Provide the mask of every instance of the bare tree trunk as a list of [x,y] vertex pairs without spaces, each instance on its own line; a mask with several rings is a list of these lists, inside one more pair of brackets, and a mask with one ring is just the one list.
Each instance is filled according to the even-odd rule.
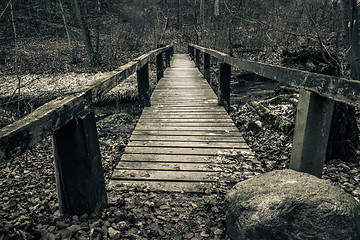
[[59,3],[63,20],[64,25],[68,41],[69,46],[71,50],[71,61],[72,63],[76,63],[78,60],[76,54],[75,49],[73,45],[72,39],[66,19],[65,14],[65,13],[62,2],[62,0],[59,0]]
[[205,5],[204,0],[200,0],[200,22],[203,24],[205,24]]
[[177,13],[177,29],[180,30],[181,30],[181,0],[178,0]]
[[344,27],[345,33],[344,35],[346,39],[347,43],[349,47],[348,57],[350,62],[351,72],[352,78],[360,80],[360,54],[359,49],[360,51],[359,42],[359,11],[356,0],[342,0],[342,9],[344,17]]
[[81,11],[80,5],[78,1],[79,0],[72,0],[75,12],[75,16],[79,24],[82,31],[83,36],[88,55],[90,61],[90,65],[93,67],[98,66],[100,63],[98,58],[94,52],[93,47],[91,42],[91,38],[90,33],[87,22],[86,17]]
[[198,21],[197,17],[198,19],[197,14],[197,0],[194,0],[194,9],[193,7],[194,11],[194,26],[196,26]]
[[229,51],[229,55],[232,56],[234,55],[233,52],[232,44],[233,46],[232,39],[232,27],[233,19],[229,22],[228,27],[228,41]]
[[100,37],[100,9],[101,11],[100,6],[100,0],[97,0],[97,12],[96,10],[97,15],[96,30],[96,41],[95,52],[98,57],[100,56],[99,53]]
[[219,0],[215,0],[214,5],[214,14],[215,16],[219,16],[220,14],[220,1]]
[[21,78],[19,74],[18,57],[18,50],[17,33],[16,29],[14,13],[12,1],[9,2],[10,4],[11,20],[13,29],[14,37],[14,51],[15,49],[14,64],[15,72],[18,80],[18,84],[17,91],[18,89],[17,102],[17,117],[20,118],[21,116],[20,108],[21,96]]
[[[356,150],[358,149],[360,143],[359,138],[359,131],[355,116],[355,108],[346,104],[336,102],[333,115],[328,147],[327,156],[327,160],[336,159],[340,159],[344,161],[357,161],[357,154]],[[358,20],[358,8],[356,4],[357,0],[342,0],[342,8],[344,32],[344,37],[348,47],[350,49],[348,57],[350,64],[352,78],[360,80],[360,75],[359,49],[359,39],[358,35],[359,27],[357,22]]]

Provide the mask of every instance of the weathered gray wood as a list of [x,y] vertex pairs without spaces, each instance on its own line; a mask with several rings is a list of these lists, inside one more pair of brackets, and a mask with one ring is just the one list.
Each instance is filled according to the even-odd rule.
[[76,214],[80,215],[98,212],[107,205],[107,198],[104,179],[95,121],[94,113],[92,112],[85,116],[74,119],[70,121],[59,129],[54,132],[53,137],[53,142],[55,165],[57,188],[59,198],[60,212],[64,214]]
[[195,122],[171,122],[146,122],[142,121],[137,124],[145,128],[154,128],[154,124],[155,125],[158,127],[190,127],[194,128],[201,127],[225,127],[232,128],[236,125],[234,123],[230,123],[226,122],[220,123],[216,122],[210,123],[205,122],[201,123]]
[[185,131],[169,131],[149,130],[139,130],[135,132],[133,132],[133,134],[138,135],[153,135],[160,136],[162,135],[167,136],[165,135],[172,136],[208,136],[235,137],[239,137],[239,141],[240,141],[242,137],[240,133],[235,131],[220,130],[216,131],[215,130],[209,131],[201,131],[197,130]]
[[196,53],[195,56],[195,63],[197,68],[200,69],[200,50],[196,49],[195,52]]
[[218,59],[218,61],[226,63],[234,67],[257,74],[264,77],[295,87],[301,87],[327,98],[354,106],[360,107],[360,82],[356,80],[353,80],[320,74],[303,71],[267,64],[249,61],[231,57],[224,53],[214,50],[205,48],[191,44],[192,48],[195,48],[212,56]]
[[202,192],[205,188],[212,187],[208,181],[212,178],[218,180],[216,172],[221,169],[215,162],[215,158],[219,155],[236,151],[240,153],[249,153],[250,150],[239,132],[223,107],[218,106],[218,99],[204,78],[199,78],[200,73],[191,62],[186,55],[175,55],[171,67],[165,71],[165,77],[160,80],[151,98],[152,106],[143,110],[142,115],[135,129],[110,183],[112,188],[120,183],[128,184],[132,186],[141,186],[148,185],[152,190],[181,191],[193,191]]
[[[206,155],[204,156],[212,155],[216,156],[218,154],[232,150],[232,148],[223,149],[209,148],[195,148],[187,147],[189,148],[181,147],[183,148],[171,147],[133,147],[129,146],[131,147],[127,147],[125,153],[130,154],[149,154],[153,155],[160,154],[164,154],[179,155],[179,154],[186,155]],[[240,153],[241,152],[249,152],[249,148],[248,148],[245,143],[243,148],[234,148],[234,150]]]
[[121,166],[117,166],[116,169],[123,170],[132,170],[136,169],[141,170],[156,170],[154,171],[161,170],[183,171],[209,172],[218,172],[222,170],[216,166],[218,165],[209,163],[205,164],[193,163],[183,163],[173,162],[169,163],[148,161],[147,162],[141,161],[122,161]]
[[52,133],[54,129],[60,128],[75,116],[81,114],[84,110],[85,106],[89,104],[90,98],[89,93],[76,93],[78,94],[73,94],[63,97],[58,98],[40,107],[35,111],[23,118],[1,129],[0,130],[0,162],[5,162],[10,160],[14,157],[24,152],[28,149],[34,146],[46,136]]
[[180,141],[187,142],[216,142],[231,143],[235,143],[244,142],[243,138],[239,140],[239,138],[235,136],[231,137],[231,136],[226,137],[216,136],[172,136],[168,135],[164,136],[150,135],[139,135],[135,134],[131,136],[130,140],[133,141],[159,141],[176,142]]
[[142,131],[152,131],[154,130],[161,131],[208,131],[212,132],[213,131],[219,131],[232,132],[236,132],[239,131],[233,127],[235,126],[190,126],[192,125],[182,126],[175,125],[171,126],[167,125],[156,124],[156,128],[153,123],[150,125],[139,125],[137,126],[137,130]]
[[218,179],[218,172],[206,172],[200,171],[196,172],[192,171],[178,171],[174,170],[164,171],[140,170],[121,170],[115,169],[111,178],[119,180],[121,179],[126,180],[136,179],[137,180],[146,180],[157,181],[166,180],[167,182],[178,181],[178,182],[183,181],[183,182],[188,181],[195,182],[193,181],[204,182],[216,182]]
[[203,141],[204,142],[188,141],[172,141],[170,142],[165,140],[163,141],[149,141],[143,140],[145,141],[133,141],[128,144],[129,147],[167,147],[188,148],[215,148],[220,150],[221,149],[242,149],[246,147],[247,147],[245,142],[229,143],[231,142],[215,142],[207,141],[209,142]]
[[159,53],[156,57],[156,61],[157,77],[157,81],[158,81],[164,76],[164,72],[163,57],[163,53]]
[[151,105],[150,97],[151,95],[150,91],[149,76],[149,72],[148,63],[138,70],[137,71],[138,92],[139,93],[140,105],[143,107],[150,107]]
[[115,70],[89,83],[84,85],[65,95],[43,105],[25,117],[1,129],[0,130],[0,163],[11,160],[14,157],[23,153],[28,149],[32,147],[45,137],[53,133],[53,131],[59,128],[75,117],[82,113],[85,107],[100,100],[103,94],[109,91],[132,74],[138,69],[147,64],[151,57],[161,52],[171,49],[171,45],[151,51],[139,57]]
[[163,182],[165,181],[157,182],[152,182],[148,180],[142,181],[135,181],[123,180],[119,181],[115,180],[111,180],[108,186],[108,190],[115,190],[120,187],[129,186],[136,187],[141,186],[151,191],[155,191],[159,192],[160,191],[169,192],[202,193],[207,192],[207,193],[215,191],[215,183],[211,182]]
[[209,54],[205,53],[204,54],[204,78],[208,81],[206,82],[210,83],[210,63],[211,65],[210,59],[211,59]]
[[198,118],[209,119],[225,119],[227,118],[220,114],[183,114],[179,113],[181,114],[172,114],[169,116],[170,114],[164,115],[160,115],[156,116],[152,115],[147,115],[143,117],[152,119],[156,118],[163,119],[171,118],[176,119],[194,119]]
[[291,155],[290,168],[294,170],[308,173],[316,176],[321,177],[323,169],[323,165],[326,157],[326,153],[334,105],[334,101],[327,99],[316,94],[305,90],[300,90],[300,97],[297,110],[295,130]]
[[171,55],[171,50],[170,49],[165,52],[165,57],[166,59],[165,64],[166,68],[170,67],[171,59],[172,53]]
[[[165,154],[158,154],[154,155],[144,154],[124,154],[121,159],[125,161],[137,161],[142,162],[140,161],[159,162],[170,162],[183,163],[204,164],[216,162],[215,161],[216,156],[212,155],[204,155],[200,156],[196,155],[187,155]],[[122,161],[118,164],[118,168],[122,166]]]
[[194,54],[195,56],[194,51],[195,51],[194,47],[190,46],[189,51],[190,56],[193,61],[194,59]]
[[221,63],[220,62],[219,80],[218,99],[219,106],[220,105],[225,107],[225,109],[229,109],[230,105],[230,89],[231,71],[231,67],[229,64]]

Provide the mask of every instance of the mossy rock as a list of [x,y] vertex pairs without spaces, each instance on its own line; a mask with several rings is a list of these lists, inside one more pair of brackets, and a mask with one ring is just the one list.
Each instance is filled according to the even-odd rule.
[[234,240],[259,239],[263,240],[278,239],[324,239],[341,240],[345,239],[354,240],[360,239],[360,204],[350,195],[338,187],[334,186],[328,181],[316,177],[311,175],[290,170],[281,170],[263,174],[237,184],[230,191],[226,197],[225,202],[225,207],[227,222],[227,228],[229,236]]

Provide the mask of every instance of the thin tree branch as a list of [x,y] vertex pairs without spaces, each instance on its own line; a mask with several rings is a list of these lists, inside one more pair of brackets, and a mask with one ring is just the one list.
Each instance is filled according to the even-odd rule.
[[9,2],[7,4],[5,8],[0,15],[0,19],[1,18],[7,9],[10,5],[10,4],[12,1],[13,0],[9,0]]

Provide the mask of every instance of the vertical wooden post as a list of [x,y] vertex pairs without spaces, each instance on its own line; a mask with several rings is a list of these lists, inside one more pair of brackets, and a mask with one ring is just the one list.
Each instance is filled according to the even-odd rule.
[[334,101],[323,97],[315,93],[302,89],[300,92],[300,97],[297,109],[295,129],[290,164],[290,169],[311,174],[321,178],[324,163],[326,158],[326,153],[334,105]]
[[224,63],[220,63],[220,76],[218,92],[218,104],[225,107],[228,110],[230,106],[230,91],[231,71],[231,66],[228,64]]
[[200,69],[200,50],[196,49],[195,53],[196,53],[195,59],[195,63],[197,68]]
[[210,55],[204,52],[204,76],[208,83],[210,83]]
[[157,77],[157,81],[158,81],[164,76],[163,73],[164,69],[163,62],[163,53],[159,53],[156,57],[156,61]]
[[149,107],[151,106],[150,97],[150,92],[149,75],[149,71],[148,64],[150,63],[146,63],[143,67],[138,70],[137,71],[137,75],[138,89],[140,104],[143,107]]
[[174,48],[173,44],[170,48],[170,55],[173,56],[174,54]]
[[195,56],[194,51],[194,47],[191,46],[190,48],[190,52],[191,60],[194,60],[194,54]]
[[170,67],[171,57],[171,50],[169,50],[171,49],[167,50],[165,54],[166,54],[166,68]]
[[97,133],[95,122],[94,112],[92,111],[84,116],[76,118],[72,120],[53,133],[53,146],[55,165],[57,188],[61,213],[66,214],[90,214],[96,212],[107,206],[107,197],[104,178]]

